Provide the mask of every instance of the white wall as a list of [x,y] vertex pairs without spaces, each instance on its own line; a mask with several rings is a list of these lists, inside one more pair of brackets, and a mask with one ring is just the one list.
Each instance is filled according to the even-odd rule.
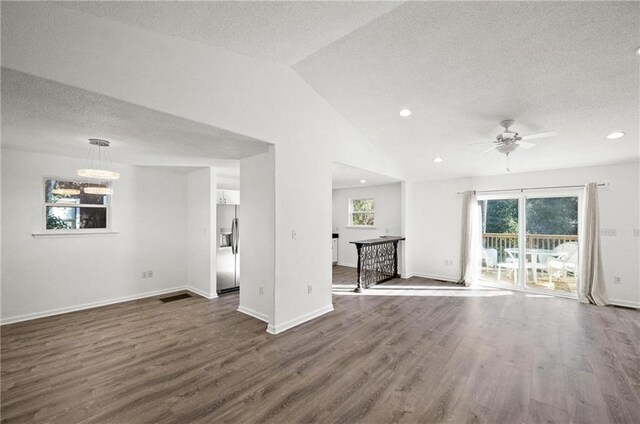
[[[2,323],[10,322],[168,291],[184,287],[186,283],[187,250],[186,231],[186,177],[184,173],[149,168],[115,165],[122,178],[114,183],[112,214],[112,228],[120,233],[114,235],[48,238],[34,238],[31,234],[43,231],[44,176],[76,178],[76,170],[83,165],[83,160],[2,149],[2,288]],[[142,271],[153,270],[153,277],[142,279]]]
[[216,236],[216,200],[215,193],[217,185],[215,171],[208,167],[188,173],[188,187],[187,202],[188,206],[187,243],[187,278],[190,289],[199,294],[210,299],[216,297]]
[[[608,292],[611,300],[619,304],[640,306],[640,237],[633,236],[633,230],[640,228],[640,167],[637,162],[608,166],[588,167],[519,174],[505,174],[494,176],[419,183],[407,183],[407,224],[410,232],[407,239],[409,273],[419,275],[452,280],[458,279],[459,266],[461,203],[461,198],[456,192],[470,189],[485,190],[566,185],[580,185],[591,181],[610,184],[599,189],[601,228],[617,229],[616,237],[602,236],[602,249]],[[620,276],[623,284],[613,284],[613,276]],[[453,266],[444,266],[445,260],[453,260]]]
[[240,183],[241,203],[239,211],[240,231],[240,250],[241,290],[238,310],[275,326],[275,320],[273,315],[274,305],[275,270],[275,148],[271,145],[268,152],[240,160],[241,179]]
[[[359,240],[377,238],[382,235],[404,236],[401,232],[401,183],[395,183],[377,186],[337,189],[333,189],[333,232],[339,233],[338,250],[338,264],[353,267],[357,266],[357,254],[355,246],[349,242]],[[350,227],[348,222],[349,202],[350,198],[375,198],[375,228],[364,228]],[[329,243],[329,235],[327,235],[327,243]],[[401,262],[399,259],[399,267]]]
[[[120,99],[157,110],[257,138],[276,145],[275,174],[276,205],[275,210],[275,332],[280,331],[331,310],[331,249],[326,240],[331,229],[331,174],[334,161],[398,178],[402,177],[400,168],[379,152],[297,74],[289,67],[230,52],[210,46],[136,28],[44,3],[2,5],[2,60],[5,67]],[[293,229],[298,234],[296,240],[291,237]]]

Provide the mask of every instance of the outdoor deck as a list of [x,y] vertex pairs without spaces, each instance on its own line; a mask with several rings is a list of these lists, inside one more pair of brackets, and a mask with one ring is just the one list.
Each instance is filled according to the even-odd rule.
[[[538,271],[537,283],[533,281],[531,275],[531,271],[527,271],[527,287],[535,289],[541,289],[558,291],[570,293],[576,293],[576,280],[575,276],[570,274],[563,278],[553,278],[551,283],[549,280],[549,276],[545,273]],[[481,280],[492,283],[513,286],[517,285],[514,281],[512,273],[503,271],[501,274],[500,279],[498,279],[498,268],[487,268],[483,267],[481,271]]]
[[[503,268],[499,278],[498,264],[514,260],[507,252],[518,248],[518,234],[512,233],[482,233],[482,244],[485,249],[496,249],[496,266],[488,266],[484,260],[480,278],[487,282],[510,286],[516,286],[518,281],[514,281],[514,270]],[[535,271],[527,269],[526,282],[528,288],[549,290],[570,293],[576,293],[576,278],[573,272],[568,272],[564,275],[554,275],[551,279],[547,272],[542,268]],[[554,250],[567,243],[575,243],[579,240],[577,235],[557,234],[526,234],[526,249],[537,249]],[[537,272],[534,280],[533,272]],[[575,268],[573,263],[568,266]]]

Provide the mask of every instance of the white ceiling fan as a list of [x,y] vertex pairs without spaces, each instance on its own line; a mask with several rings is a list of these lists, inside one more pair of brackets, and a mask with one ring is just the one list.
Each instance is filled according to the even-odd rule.
[[521,136],[516,132],[509,130],[515,121],[510,119],[501,121],[500,125],[504,127],[505,131],[497,135],[495,140],[471,144],[484,144],[491,143],[495,144],[481,153],[486,153],[495,150],[507,156],[507,171],[510,171],[509,166],[509,154],[520,148],[527,149],[534,147],[536,145],[524,140],[528,140],[547,137],[551,137],[558,134],[554,131],[548,131]]

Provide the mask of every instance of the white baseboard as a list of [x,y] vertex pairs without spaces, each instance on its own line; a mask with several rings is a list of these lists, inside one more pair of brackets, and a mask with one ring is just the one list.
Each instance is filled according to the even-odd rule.
[[187,287],[186,285],[186,290],[188,290],[202,297],[209,299],[217,298],[218,296],[216,292],[212,293],[214,294],[209,294],[202,290],[192,286],[188,285]]
[[354,268],[355,268],[358,266],[355,264],[340,262],[338,262],[337,265],[342,266]]
[[268,323],[269,322],[269,318],[267,315],[244,306],[240,305],[237,310],[237,311],[245,314],[257,319]]
[[640,302],[616,299],[610,299],[610,304],[618,306],[620,306],[640,309]]
[[21,315],[2,319],[0,325],[10,324],[25,321],[52,316],[88,309],[120,303],[170,293],[186,290],[193,290],[187,286],[180,286],[171,288],[163,289],[117,298],[101,301],[87,303],[79,305],[53,309],[45,311]]
[[445,276],[432,274],[414,273],[410,273],[406,274],[403,274],[402,277],[404,279],[414,277],[418,277],[422,278],[438,280],[457,283],[458,279],[450,276]]
[[333,305],[329,304],[317,310],[307,314],[301,316],[280,324],[274,326],[269,324],[267,328],[267,332],[271,334],[278,334],[283,332],[291,328],[313,319],[326,313],[333,311]]

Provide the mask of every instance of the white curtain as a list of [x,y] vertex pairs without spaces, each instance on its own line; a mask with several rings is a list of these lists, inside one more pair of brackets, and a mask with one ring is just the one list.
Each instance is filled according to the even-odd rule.
[[583,204],[579,235],[580,248],[577,280],[579,301],[583,303],[592,303],[598,305],[607,305],[609,302],[606,290],[606,284],[603,271],[600,240],[598,196],[597,183],[589,183],[585,185],[583,196]]
[[460,278],[458,283],[466,286],[470,285],[478,279],[480,271],[481,253],[480,218],[480,211],[478,204],[477,196],[475,191],[464,191],[463,196],[462,221],[461,241],[460,264]]

